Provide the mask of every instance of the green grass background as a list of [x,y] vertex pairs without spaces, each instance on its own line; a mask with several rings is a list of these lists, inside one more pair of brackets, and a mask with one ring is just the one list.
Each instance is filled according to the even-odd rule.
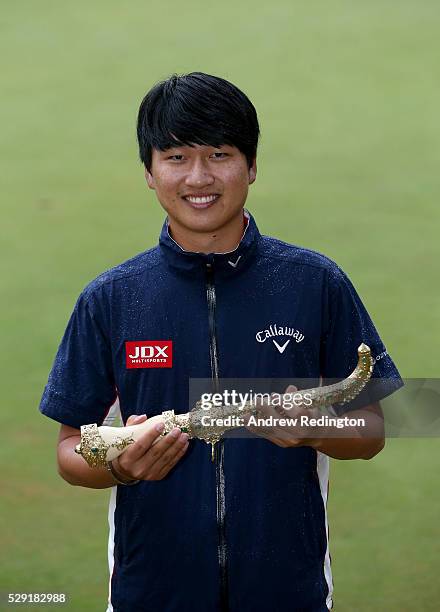
[[[108,492],[73,488],[57,477],[55,464],[56,424],[38,414],[38,404],[54,354],[75,299],[85,284],[100,272],[155,243],[164,215],[147,188],[136,155],[135,122],[138,103],[150,85],[173,72],[204,71],[228,78],[245,90],[257,107],[262,128],[258,178],[247,201],[263,232],[324,252],[338,262],[351,277],[404,377],[439,376],[439,232],[440,92],[438,74],[440,8],[436,0],[304,1],[275,0],[269,3],[224,0],[220,3],[97,0],[68,2],[22,0],[17,3],[1,2],[0,63],[2,78],[1,176],[1,357],[2,387],[0,592],[67,592],[71,611],[104,610],[107,590],[106,547],[106,512]],[[437,611],[439,603],[439,440],[389,440],[385,451],[372,461],[333,462],[329,505],[336,611]]]

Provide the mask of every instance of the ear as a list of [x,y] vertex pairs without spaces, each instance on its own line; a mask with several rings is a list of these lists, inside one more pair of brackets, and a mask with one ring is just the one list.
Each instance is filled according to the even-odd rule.
[[254,183],[256,179],[257,169],[256,156],[253,160],[252,164],[249,169],[249,184],[250,184]]
[[144,172],[145,178],[147,182],[149,188],[154,190],[155,188],[154,179],[150,171],[145,167]]

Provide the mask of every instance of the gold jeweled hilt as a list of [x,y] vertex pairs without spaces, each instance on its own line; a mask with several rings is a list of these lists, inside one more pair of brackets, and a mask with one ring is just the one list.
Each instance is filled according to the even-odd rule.
[[[76,445],[75,452],[84,458],[90,467],[105,467],[107,463],[107,455],[110,448],[114,448],[121,451],[134,442],[134,438],[130,435],[125,437],[121,436],[117,436],[111,444],[105,442],[100,433],[97,424],[81,425],[81,437],[80,444]],[[117,428],[122,430],[125,428]]]

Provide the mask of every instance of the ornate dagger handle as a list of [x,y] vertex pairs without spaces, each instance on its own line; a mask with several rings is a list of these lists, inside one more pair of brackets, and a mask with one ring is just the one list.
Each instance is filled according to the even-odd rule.
[[[91,467],[101,467],[124,452],[126,448],[159,422],[163,422],[165,426],[162,436],[168,434],[174,427],[178,427],[192,438],[201,439],[212,445],[212,450],[225,431],[236,428],[236,425],[228,426],[222,424],[209,426],[203,425],[202,417],[207,415],[199,400],[189,413],[177,415],[171,410],[150,418],[142,424],[123,427],[98,426],[94,424],[85,425],[81,427],[81,440],[74,450],[82,456]],[[374,364],[369,347],[362,343],[358,349],[358,363],[355,369],[346,379],[331,385],[302,390],[295,393],[298,403],[307,398],[309,407],[321,409],[330,406],[335,403],[343,404],[354,399],[366,385],[372,374]],[[230,405],[216,408],[210,412],[210,417],[220,417],[222,421],[227,417],[242,417],[256,415],[259,407],[252,403],[247,403],[243,406]]]

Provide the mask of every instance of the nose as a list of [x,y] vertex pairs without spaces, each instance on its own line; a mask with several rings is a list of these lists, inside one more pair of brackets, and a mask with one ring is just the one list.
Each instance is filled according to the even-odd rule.
[[215,178],[212,174],[207,164],[205,164],[203,159],[199,158],[194,160],[190,167],[186,176],[185,181],[186,186],[191,187],[201,187],[208,186],[214,184]]

